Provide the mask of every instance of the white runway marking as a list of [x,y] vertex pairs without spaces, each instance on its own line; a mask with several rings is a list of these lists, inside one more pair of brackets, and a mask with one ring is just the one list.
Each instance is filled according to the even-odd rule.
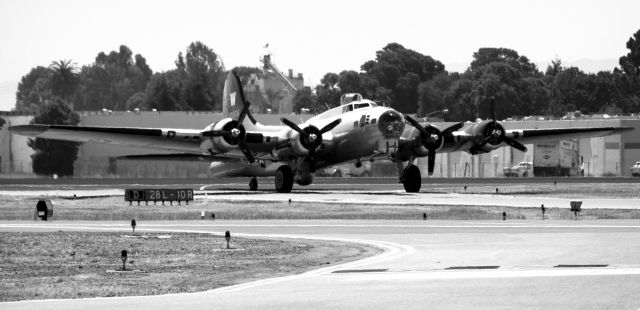
[[[383,253],[360,260],[338,265],[312,270],[301,274],[260,280],[231,286],[223,287],[207,291],[188,294],[205,294],[211,292],[233,292],[247,289],[259,286],[324,274],[329,274],[336,270],[357,268],[361,266],[378,263],[414,253],[415,249],[409,246],[389,242],[359,239],[355,239],[331,237],[323,237],[289,234],[260,234],[236,233],[235,236],[250,238],[280,238],[348,242],[364,244],[383,249]],[[106,230],[129,231],[130,228],[119,225],[111,225],[107,224],[90,226],[74,225],[58,225],[52,224],[44,225],[0,224],[0,228],[4,227],[25,228],[73,229],[80,230],[97,230],[102,231]],[[182,233],[196,233],[216,235],[221,232],[178,229],[155,229],[135,228],[139,231],[167,232]],[[19,301],[15,303],[42,302],[51,301],[49,300],[37,300],[33,301]],[[183,294],[177,294],[155,295],[159,296],[185,295]],[[151,298],[154,296],[141,296],[147,298]],[[56,299],[56,301],[64,300],[66,299]],[[175,225],[164,225],[167,226],[177,226]],[[126,297],[115,297],[118,298],[128,298]]]
[[342,280],[347,282],[362,281],[397,281],[402,280],[409,281],[432,280],[478,279],[501,278],[552,277],[585,276],[640,275],[640,268],[553,268],[555,269],[527,270],[516,269],[506,270],[457,270],[453,271],[449,270],[443,270],[419,272],[384,272],[372,274],[363,274],[350,277]]
[[[346,228],[350,227],[359,228],[451,228],[502,228],[506,229],[521,228],[622,228],[640,228],[640,225],[600,225],[576,223],[576,225],[536,225],[512,223],[508,224],[492,224],[492,223],[472,225],[434,225],[427,223],[420,225],[416,224],[412,225],[402,224],[229,224],[222,221],[210,222],[206,224],[153,224],[147,227],[207,227],[211,228],[220,227],[317,227],[337,227]],[[6,224],[0,224],[0,227],[29,228],[56,228],[61,227],[74,229],[85,228],[92,229],[87,226],[73,227],[77,224],[35,224],[31,225],[27,224]],[[96,224],[91,226],[92,228],[101,227],[110,227],[119,228],[130,227],[130,224]],[[138,227],[142,228],[144,224],[138,223]]]

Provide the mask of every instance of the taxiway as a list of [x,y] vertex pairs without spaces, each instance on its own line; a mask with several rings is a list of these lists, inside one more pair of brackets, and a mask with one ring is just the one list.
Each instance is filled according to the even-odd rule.
[[[347,221],[260,221],[168,222],[139,223],[138,230],[161,231],[184,231],[208,233],[221,233],[227,230],[248,236],[306,238],[360,242],[383,248],[385,253],[367,259],[338,266],[331,266],[298,275],[257,281],[199,293],[156,296],[13,302],[0,304],[2,309],[173,309],[178,308],[201,309],[388,309],[538,309],[543,308],[566,309],[638,309],[640,305],[640,222],[627,220],[606,221]],[[39,230],[46,231],[69,230],[129,230],[128,225],[109,222],[26,223],[6,222],[0,225],[0,230]]]

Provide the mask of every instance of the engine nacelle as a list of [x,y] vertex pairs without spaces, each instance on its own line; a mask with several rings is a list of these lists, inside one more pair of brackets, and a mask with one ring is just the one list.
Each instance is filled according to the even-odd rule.
[[[229,137],[221,136],[216,136],[212,137],[203,137],[202,141],[200,146],[201,150],[208,152],[211,150],[215,153],[224,153],[230,150],[238,148],[236,141]],[[221,120],[206,127],[204,131],[229,131],[237,126],[237,121],[230,118],[226,118]]]
[[415,141],[411,147],[411,151],[415,154],[422,157],[424,156],[428,156],[429,152],[427,146],[428,145],[436,146],[433,148],[436,152],[443,148],[444,140],[441,135],[442,131],[438,127],[434,125],[428,124],[424,128],[428,135],[427,137],[423,137],[418,129],[414,127],[409,131],[409,140]]
[[296,131],[292,131],[290,135],[291,147],[293,153],[298,156],[305,156],[309,154],[309,149],[319,147],[322,143],[323,140],[322,135],[323,135],[317,127],[311,125],[302,129],[302,130],[308,134],[306,136],[301,134]]
[[304,156],[308,154],[309,153],[308,149],[304,147],[301,141],[301,135],[296,132],[292,132],[290,139],[291,143],[291,150],[294,155],[299,156]]
[[[498,148],[504,140],[506,131],[503,125],[497,121],[495,122],[488,120],[474,124],[466,129],[465,131],[475,137],[472,145],[473,154],[480,154],[489,152]],[[486,140],[486,143],[481,143]]]

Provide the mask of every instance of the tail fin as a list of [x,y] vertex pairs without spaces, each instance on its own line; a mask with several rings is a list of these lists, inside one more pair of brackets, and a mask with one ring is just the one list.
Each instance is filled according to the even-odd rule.
[[224,85],[222,105],[223,107],[223,114],[242,123],[245,128],[250,130],[251,128],[256,127],[257,122],[249,110],[250,102],[247,101],[239,78],[234,71],[230,71]]

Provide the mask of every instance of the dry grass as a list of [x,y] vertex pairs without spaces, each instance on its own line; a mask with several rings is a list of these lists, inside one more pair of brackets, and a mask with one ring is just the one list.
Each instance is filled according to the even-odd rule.
[[[129,221],[133,219],[140,221],[159,221],[196,220],[201,219],[201,212],[205,210],[206,220],[210,220],[213,212],[218,220],[251,220],[264,219],[268,220],[323,219],[404,220],[421,220],[425,212],[428,219],[457,220],[490,220],[502,218],[502,212],[507,212],[508,218],[521,219],[540,219],[540,208],[507,207],[501,206],[463,206],[420,204],[422,205],[384,205],[292,202],[290,206],[287,202],[210,202],[206,205],[202,200],[187,206],[183,205],[165,206],[151,204],[147,206],[130,206],[122,201],[122,197],[107,197],[72,200],[55,200],[53,221],[63,220],[70,221]],[[13,199],[0,197],[4,201],[0,207],[0,220],[34,220],[34,205],[38,199]],[[640,219],[640,210],[598,209],[584,209],[581,215],[582,219]],[[546,219],[571,219],[575,216],[567,208],[554,208],[547,206]]]
[[[299,273],[323,265],[340,263],[371,255],[380,251],[366,246],[335,242],[266,240],[258,239],[232,238],[232,249],[226,250],[226,242],[223,237],[206,234],[171,233],[171,239],[158,239],[156,234],[74,232],[30,233],[0,233],[0,301],[60,298],[78,298],[106,296],[150,295],[201,291],[267,277]],[[124,248],[130,253],[126,268],[141,270],[146,273],[111,274],[106,271],[122,268],[120,253]]]

